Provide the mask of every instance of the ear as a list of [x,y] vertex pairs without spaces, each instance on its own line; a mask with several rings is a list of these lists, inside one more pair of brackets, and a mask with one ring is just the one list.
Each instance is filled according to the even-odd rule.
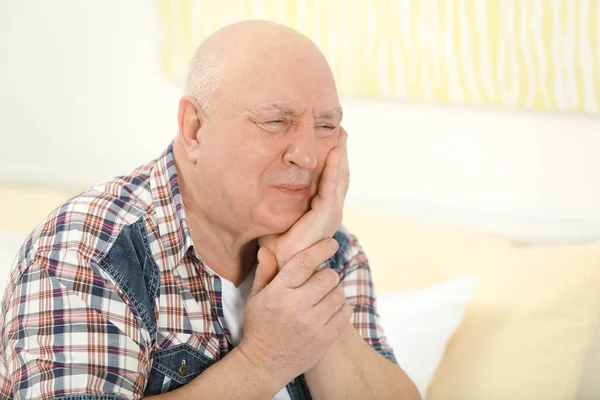
[[200,143],[200,131],[202,127],[206,122],[206,116],[199,107],[195,99],[190,96],[184,96],[180,99],[178,111],[178,116],[179,138],[185,149],[191,162],[195,163],[196,160],[194,155],[195,149]]

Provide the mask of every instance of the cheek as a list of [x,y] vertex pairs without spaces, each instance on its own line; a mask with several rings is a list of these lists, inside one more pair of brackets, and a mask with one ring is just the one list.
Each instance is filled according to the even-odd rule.
[[222,143],[221,150],[227,160],[223,167],[231,171],[232,174],[236,174],[241,178],[256,176],[261,174],[268,166],[276,155],[276,146],[269,142],[266,137],[258,132],[258,128],[249,126],[237,126],[235,132],[235,136]]
[[279,156],[277,153],[272,153],[256,148],[256,144],[247,147],[237,154],[235,158],[230,161],[232,165],[229,172],[232,181],[235,181],[238,186],[245,188],[248,197],[258,197],[262,196],[261,189],[270,185],[277,177],[281,176],[280,172],[281,168],[278,164]]
[[250,190],[256,190],[263,180],[263,177],[268,166],[264,159],[258,158],[255,155],[251,156],[247,153],[241,153],[239,156],[231,160],[232,166],[228,168],[229,172],[228,174],[232,181],[236,181],[238,185],[248,188]]

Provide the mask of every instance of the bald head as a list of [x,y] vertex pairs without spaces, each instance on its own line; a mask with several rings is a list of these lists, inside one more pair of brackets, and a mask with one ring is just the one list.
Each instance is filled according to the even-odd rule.
[[[283,58],[287,58],[290,62],[298,63],[302,59],[313,65],[318,64],[331,74],[325,58],[316,45],[307,37],[288,27],[264,20],[250,20],[229,25],[212,34],[197,48],[191,61],[183,93],[192,97],[198,102],[198,106],[208,115],[214,113],[223,88],[223,82],[227,81],[236,86],[236,81],[244,80],[260,71],[264,72],[270,67],[278,68]],[[277,79],[279,74],[277,70],[269,72],[271,78]]]

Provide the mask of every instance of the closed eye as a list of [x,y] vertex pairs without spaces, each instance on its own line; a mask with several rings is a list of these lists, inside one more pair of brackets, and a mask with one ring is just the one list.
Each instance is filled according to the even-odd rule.
[[278,131],[285,127],[288,123],[287,121],[281,120],[272,120],[274,121],[269,121],[262,124],[262,125],[266,130],[271,131]]
[[336,126],[328,125],[316,125],[315,128],[316,128],[316,132],[318,137],[326,137],[331,135],[335,133],[337,129],[337,127]]

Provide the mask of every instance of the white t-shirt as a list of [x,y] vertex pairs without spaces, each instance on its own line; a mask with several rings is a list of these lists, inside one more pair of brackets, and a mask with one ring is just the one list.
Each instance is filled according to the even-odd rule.
[[[245,306],[252,288],[256,269],[254,268],[237,288],[232,282],[220,277],[222,285],[222,303],[225,323],[229,330],[231,335],[231,339],[234,345],[238,345],[242,338],[245,319]],[[285,386],[273,397],[273,400],[292,400]]]

